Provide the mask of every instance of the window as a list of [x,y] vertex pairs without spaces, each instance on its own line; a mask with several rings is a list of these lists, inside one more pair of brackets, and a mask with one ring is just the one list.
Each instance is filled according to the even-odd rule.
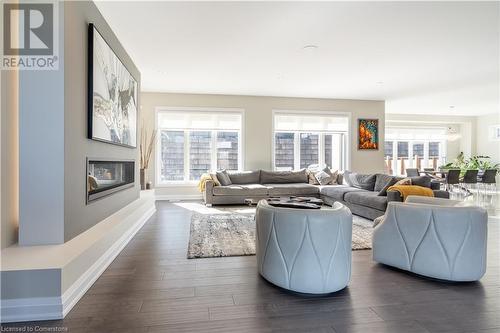
[[398,142],[397,145],[398,156],[401,157],[408,157],[408,142]]
[[319,134],[305,133],[300,133],[300,168],[307,168],[310,164],[319,164]]
[[275,168],[278,170],[290,170],[294,168],[294,139],[295,133],[275,133]]
[[236,171],[241,169],[242,145],[241,139],[242,117],[241,111],[180,110],[158,109],[157,114],[158,139],[157,156],[159,168],[157,168],[157,184],[193,182],[199,180],[202,174],[210,170],[224,169]]
[[314,115],[274,111],[274,145],[273,149],[274,157],[274,170],[289,170],[305,168],[313,164],[327,165],[329,168],[345,170],[347,161],[347,138],[349,118],[345,116],[325,114]]
[[437,127],[426,128],[424,127],[417,127],[411,128],[386,126],[386,132],[385,153],[387,168],[391,173],[402,175],[406,174],[406,168],[437,168],[445,163],[446,133],[446,129]]
[[172,131],[164,130],[160,132],[161,140],[161,169],[162,181],[182,181],[184,178],[184,131]]
[[392,158],[393,154],[393,142],[391,141],[385,141],[385,157],[389,157]]

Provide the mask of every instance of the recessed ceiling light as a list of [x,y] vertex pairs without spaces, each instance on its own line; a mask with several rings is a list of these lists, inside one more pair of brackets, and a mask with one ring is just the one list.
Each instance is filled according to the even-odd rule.
[[380,85],[385,83],[383,82],[385,81],[377,81],[376,83]]
[[454,105],[450,105],[449,107],[450,109],[454,109],[456,107]]
[[303,46],[303,48],[301,49],[308,51],[315,50],[319,47],[316,45],[311,44]]
[[156,70],[155,69],[156,73],[163,75],[167,75],[167,72],[163,70]]

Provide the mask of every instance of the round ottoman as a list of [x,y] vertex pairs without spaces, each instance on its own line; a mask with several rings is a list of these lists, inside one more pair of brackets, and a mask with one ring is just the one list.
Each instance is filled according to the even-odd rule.
[[334,292],[342,289],[348,285],[351,273],[352,214],[349,209],[340,203],[336,203],[330,208],[317,210],[274,207],[269,205],[266,200],[262,200],[257,205],[256,216],[256,253],[259,272],[266,280],[282,288],[301,293],[322,294]]

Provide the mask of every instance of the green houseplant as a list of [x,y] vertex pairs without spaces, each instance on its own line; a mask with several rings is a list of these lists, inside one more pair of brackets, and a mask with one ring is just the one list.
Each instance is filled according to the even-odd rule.
[[495,163],[491,161],[491,157],[487,156],[479,155],[472,156],[467,159],[462,151],[453,161],[444,165],[440,169],[444,170],[455,169],[461,169],[461,175],[465,174],[466,170],[480,170],[495,169],[500,172],[500,163]]

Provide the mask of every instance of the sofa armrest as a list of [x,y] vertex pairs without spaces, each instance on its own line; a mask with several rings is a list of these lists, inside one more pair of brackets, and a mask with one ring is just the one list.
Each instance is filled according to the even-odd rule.
[[213,192],[214,182],[211,180],[207,180],[205,184],[205,189],[203,193],[203,197],[205,204],[213,204]]
[[456,206],[456,205],[461,203],[462,201],[455,200],[451,200],[446,198],[438,197],[434,197],[414,196],[412,195],[407,197],[406,203],[415,204],[425,204],[429,205],[446,206]]
[[436,181],[431,181],[430,186],[431,189],[437,191],[435,190],[440,190],[441,186],[441,183]]
[[397,202],[403,202],[403,198],[400,193],[401,192],[395,191],[388,191],[387,194],[387,201],[390,202],[396,201]]
[[439,198],[449,199],[450,197],[450,193],[448,191],[438,190],[434,190],[434,197]]

